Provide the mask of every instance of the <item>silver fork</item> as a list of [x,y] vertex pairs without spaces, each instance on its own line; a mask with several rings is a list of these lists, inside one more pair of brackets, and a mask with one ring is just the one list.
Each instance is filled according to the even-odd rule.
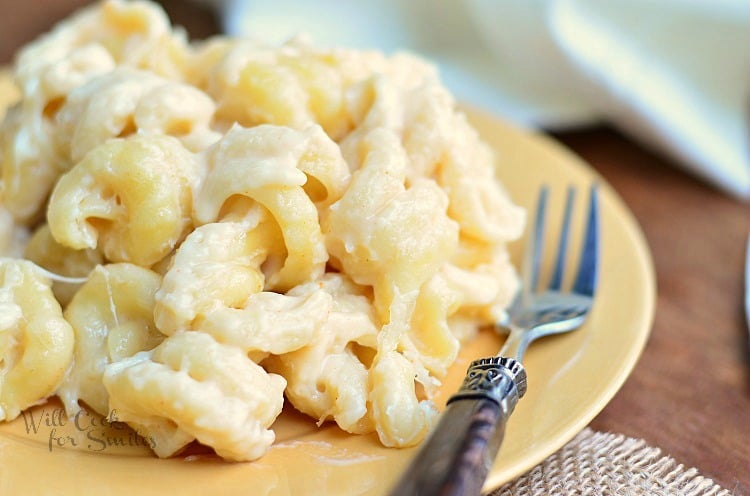
[[507,313],[507,318],[497,324],[510,332],[498,355],[471,362],[461,388],[450,398],[440,421],[390,494],[397,495],[478,495],[503,439],[507,419],[526,390],[526,372],[521,362],[528,346],[536,339],[577,329],[585,321],[593,304],[599,266],[599,207],[597,186],[590,187],[589,205],[578,270],[571,289],[563,289],[568,242],[575,192],[573,188],[568,189],[555,263],[550,281],[544,290],[538,290],[547,204],[548,190],[545,186],[540,190],[533,228],[526,246],[521,287]]

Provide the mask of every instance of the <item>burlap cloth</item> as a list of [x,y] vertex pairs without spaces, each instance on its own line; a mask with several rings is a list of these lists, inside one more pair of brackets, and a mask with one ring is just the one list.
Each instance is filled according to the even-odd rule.
[[686,468],[671,458],[662,454],[660,449],[650,446],[644,441],[615,434],[596,432],[587,428],[562,448],[526,474],[491,493],[492,496],[591,495],[644,496],[723,496],[738,495],[720,487],[711,480],[702,476],[693,468]]

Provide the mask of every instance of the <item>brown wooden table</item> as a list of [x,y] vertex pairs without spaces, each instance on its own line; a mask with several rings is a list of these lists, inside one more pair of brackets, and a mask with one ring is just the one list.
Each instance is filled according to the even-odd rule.
[[[657,275],[658,299],[652,335],[632,375],[610,404],[591,422],[591,428],[642,438],[686,466],[695,468],[737,495],[750,493],[750,357],[747,328],[742,309],[743,254],[750,226],[750,204],[733,199],[684,174],[668,160],[652,153],[610,128],[598,128],[555,135],[603,175],[619,193],[639,221],[651,249]],[[8,64],[17,48],[87,1],[83,0],[0,1],[0,64]],[[208,12],[181,0],[167,0],[162,2],[175,23],[185,26],[193,37],[204,37],[218,31],[214,18]]]

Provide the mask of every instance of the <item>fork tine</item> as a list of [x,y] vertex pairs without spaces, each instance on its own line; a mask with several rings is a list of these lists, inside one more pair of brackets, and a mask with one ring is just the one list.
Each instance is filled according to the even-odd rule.
[[537,200],[536,211],[533,229],[529,232],[532,237],[526,244],[526,251],[524,259],[523,276],[523,289],[525,293],[533,293],[536,289],[538,285],[542,253],[542,249],[544,242],[544,236],[546,213],[546,209],[549,187],[545,185],[540,188]]
[[566,201],[564,211],[563,223],[561,228],[554,270],[549,285],[549,289],[558,291],[561,290],[567,252],[572,207],[575,197],[576,190],[573,186],[569,186],[567,192]]
[[507,312],[496,324],[502,328],[509,328],[509,315],[516,309],[520,308],[529,301],[531,294],[535,292],[539,277],[542,250],[547,198],[549,189],[547,185],[542,185],[538,192],[536,208],[534,212],[534,224],[528,223],[527,228],[527,238],[524,249],[520,274],[520,284],[519,289],[510,304]]
[[583,247],[581,254],[577,276],[573,287],[573,291],[582,295],[593,296],[596,287],[598,272],[599,248],[599,212],[598,189],[597,184],[592,184],[590,191],[590,198],[588,215]]

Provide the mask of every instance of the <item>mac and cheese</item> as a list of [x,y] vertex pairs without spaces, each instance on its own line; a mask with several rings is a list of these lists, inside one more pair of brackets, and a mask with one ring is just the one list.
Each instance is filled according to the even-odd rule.
[[460,112],[431,65],[412,55],[318,48],[301,38],[273,47],[254,40],[222,38],[190,43],[155,3],[106,0],[79,12],[22,50],[13,69],[17,94],[0,99],[0,108],[13,101],[0,128],[0,260],[0,418],[7,420],[56,393],[71,416],[85,407],[127,423],[147,440],[158,456],[172,456],[197,439],[228,460],[255,460],[274,442],[273,424],[286,401],[319,423],[330,421],[351,434],[376,433],[383,445],[401,447],[421,442],[439,412],[431,399],[463,343],[479,327],[500,319],[518,283],[505,246],[520,235],[525,217],[494,178],[494,156]]

